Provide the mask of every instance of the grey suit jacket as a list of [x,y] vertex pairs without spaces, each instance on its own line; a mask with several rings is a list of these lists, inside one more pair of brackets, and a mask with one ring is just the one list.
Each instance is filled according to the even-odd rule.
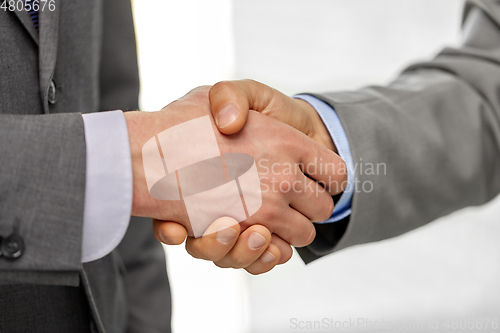
[[[351,220],[337,224],[317,226],[318,236],[313,244],[298,251],[307,262],[334,251],[358,244],[377,241],[402,234],[466,206],[480,205],[494,198],[500,191],[500,0],[477,0],[467,1],[464,13],[464,38],[461,47],[444,49],[434,60],[412,65],[393,83],[385,87],[369,87],[357,91],[315,94],[319,98],[331,105],[338,114],[347,134],[354,161],[357,165],[356,176],[359,188],[353,195]],[[371,165],[375,166],[375,172],[367,171]]]
[[[133,218],[124,240],[116,250],[100,260],[82,266],[81,259],[82,233],[85,181],[85,142],[82,113],[116,109],[137,109],[139,86],[134,33],[130,2],[126,0],[55,0],[55,11],[40,11],[40,33],[38,34],[27,12],[12,12],[0,10],[0,235],[5,236],[15,231],[24,239],[25,247],[23,255],[15,260],[0,259],[0,312],[3,318],[0,322],[17,331],[30,331],[37,314],[28,312],[46,311],[48,316],[58,312],[57,304],[70,303],[69,313],[90,310],[92,329],[101,332],[170,332],[170,296],[163,250],[152,234],[151,221],[147,219]],[[62,331],[64,318],[54,316],[44,328],[51,332]],[[52,82],[56,87],[56,96],[50,87]],[[77,292],[79,287],[84,293]]]

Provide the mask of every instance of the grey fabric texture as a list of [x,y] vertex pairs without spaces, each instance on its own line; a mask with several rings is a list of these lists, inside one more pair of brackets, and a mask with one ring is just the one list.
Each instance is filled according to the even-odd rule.
[[[14,261],[0,260],[0,281],[4,271],[40,271],[40,275],[48,274],[52,271],[78,271],[81,267],[81,246],[85,181],[85,143],[83,122],[80,114],[76,113],[86,109],[81,107],[67,107],[64,114],[44,115],[44,103],[40,98],[40,87],[37,45],[13,12],[0,11],[0,59],[0,157],[0,234],[7,235],[16,229],[25,241],[26,249],[22,257]],[[72,274],[72,285],[78,284],[78,274]],[[56,274],[54,280],[59,279],[62,275]],[[71,71],[66,75],[68,80],[71,76]],[[57,110],[60,104],[56,104],[53,109]]]
[[[98,332],[170,332],[170,294],[163,249],[153,236],[150,219],[132,217],[126,236],[118,248],[103,259],[81,265],[82,230],[85,183],[85,135],[81,114],[114,109],[130,110],[138,108],[139,83],[134,29],[130,0],[73,0],[55,2],[56,11],[40,11],[40,32],[38,36],[26,12],[0,11],[0,143],[0,235],[6,236],[15,230],[25,241],[25,252],[20,259],[8,261],[0,258],[0,309],[11,309],[8,317],[0,315],[0,327],[12,328],[43,327],[46,332],[78,331],[77,327]],[[48,93],[52,79],[57,87],[57,102],[49,103]]]
[[363,173],[358,165],[355,179],[361,184],[368,182],[374,185],[371,192],[361,190],[353,194],[352,213],[345,234],[335,237],[334,226],[323,226],[321,232],[330,242],[316,242],[299,251],[308,262],[331,252],[355,245],[382,240],[402,234],[464,207],[484,204],[500,193],[500,0],[467,1],[464,14],[464,42],[459,48],[445,48],[434,60],[416,64],[406,69],[397,80],[386,87],[374,86],[351,92],[339,92],[314,95],[331,105],[337,113],[346,131],[355,164],[385,165],[385,171],[381,166],[379,174]]

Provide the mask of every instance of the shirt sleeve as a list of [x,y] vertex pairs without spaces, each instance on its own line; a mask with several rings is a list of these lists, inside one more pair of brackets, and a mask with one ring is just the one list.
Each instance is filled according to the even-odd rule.
[[105,256],[115,249],[123,238],[128,227],[130,219],[132,204],[132,171],[128,132],[124,116],[122,111],[110,111],[87,114],[83,114],[86,145],[86,178],[82,249],[82,262],[94,261]]
[[338,115],[332,107],[324,102],[310,95],[296,95],[294,98],[303,100],[309,103],[316,111],[322,120],[330,134],[340,156],[346,163],[348,175],[348,182],[344,192],[335,206],[331,217],[322,223],[330,223],[340,221],[351,214],[352,199],[354,191],[355,179],[354,166],[351,152],[347,136]]

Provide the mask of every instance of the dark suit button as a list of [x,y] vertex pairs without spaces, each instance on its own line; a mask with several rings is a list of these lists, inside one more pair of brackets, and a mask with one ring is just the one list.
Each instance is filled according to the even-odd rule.
[[53,105],[54,104],[57,102],[57,91],[56,86],[54,80],[51,80],[48,92],[48,102]]
[[1,247],[1,251],[3,256],[7,259],[16,259],[22,256],[24,249],[24,242],[22,237],[17,234],[13,233],[5,238],[2,242]]

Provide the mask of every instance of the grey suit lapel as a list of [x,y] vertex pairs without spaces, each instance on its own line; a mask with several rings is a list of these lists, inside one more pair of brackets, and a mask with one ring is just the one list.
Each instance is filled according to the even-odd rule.
[[14,12],[23,25],[25,27],[36,44],[38,44],[39,40],[38,32],[37,32],[33,22],[28,13],[28,12],[23,10],[19,11],[15,10]]
[[59,19],[61,2],[59,1],[56,5],[54,11],[45,10],[39,12],[40,27],[39,38],[39,66],[40,86],[41,96],[45,113],[49,113],[48,98],[48,91],[54,72],[56,61],[58,42]]

